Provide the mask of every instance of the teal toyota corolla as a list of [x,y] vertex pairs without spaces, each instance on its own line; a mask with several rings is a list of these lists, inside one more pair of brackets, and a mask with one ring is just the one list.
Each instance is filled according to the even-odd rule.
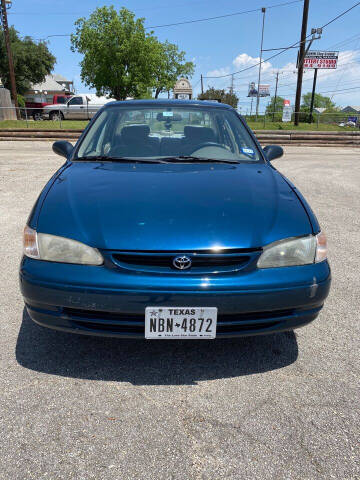
[[28,314],[37,324],[55,329],[83,334],[154,339],[204,339],[262,334],[294,329],[315,319],[321,310],[330,288],[330,270],[327,258],[326,238],[308,204],[297,188],[269,163],[283,154],[282,148],[274,145],[262,149],[241,116],[230,106],[214,102],[167,100],[110,102],[98,112],[74,146],[65,141],[54,142],[53,150],[66,158],[66,162],[47,183],[33,208],[24,231],[24,253],[20,268],[20,285]]

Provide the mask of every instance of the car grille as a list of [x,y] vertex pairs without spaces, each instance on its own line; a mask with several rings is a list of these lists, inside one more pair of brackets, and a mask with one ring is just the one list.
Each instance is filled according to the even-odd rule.
[[[64,307],[63,312],[66,318],[79,328],[93,331],[113,333],[134,334],[140,336],[144,336],[144,314],[131,314],[89,310],[77,309]],[[239,313],[235,314],[222,314],[218,315],[217,326],[217,335],[221,335],[250,332],[254,332],[273,328],[283,321],[292,317],[296,312],[293,310],[278,310],[276,311]]]
[[[259,249],[233,249],[220,253],[214,253],[213,251],[151,252],[113,252],[111,256],[114,263],[121,267],[136,270],[159,272],[184,273],[202,273],[236,271],[242,269],[251,262],[251,260],[259,255]],[[185,254],[191,261],[191,268],[184,270],[179,270],[173,264],[174,258]]]

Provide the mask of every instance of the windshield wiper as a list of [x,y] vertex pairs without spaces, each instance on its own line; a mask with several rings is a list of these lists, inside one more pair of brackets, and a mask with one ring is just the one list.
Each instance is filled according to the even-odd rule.
[[205,157],[199,157],[188,155],[178,155],[180,156],[175,156],[165,157],[164,160],[169,161],[182,161],[182,160],[198,162],[215,163],[222,163],[237,164],[240,162],[236,160],[226,159],[217,159]]
[[78,161],[76,160],[83,161],[101,161],[118,162],[122,162],[145,163],[168,163],[160,159],[155,159],[140,157],[115,157],[102,155],[98,155],[96,156],[89,156],[77,157],[72,160]]
[[188,155],[171,156],[162,158],[131,157],[115,157],[103,155],[97,155],[93,156],[87,156],[77,157],[72,160],[77,161],[96,161],[121,162],[144,163],[163,163],[187,161],[197,162],[214,163],[218,163],[237,164],[240,162],[236,160],[226,159],[216,159],[204,157],[199,157]]

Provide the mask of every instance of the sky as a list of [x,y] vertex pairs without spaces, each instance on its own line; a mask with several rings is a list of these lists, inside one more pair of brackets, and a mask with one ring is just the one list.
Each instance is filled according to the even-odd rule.
[[[258,11],[213,20],[174,26],[157,27],[161,25],[236,13],[286,3],[292,0],[220,0],[175,0],[171,2],[163,0],[100,1],[92,0],[78,0],[74,3],[62,0],[14,0],[8,16],[9,24],[14,26],[22,36],[29,35],[37,39],[43,39],[51,35],[64,35],[74,32],[74,22],[80,17],[87,17],[97,6],[112,5],[119,9],[123,6],[133,11],[137,17],[145,17],[145,27],[153,27],[154,34],[162,41],[167,40],[177,45],[196,66],[195,73],[191,80],[196,96],[200,91],[200,75],[215,77],[232,73],[258,63],[260,49],[262,14]],[[360,105],[360,5],[322,30],[322,38],[313,43],[312,50],[339,50],[339,61],[337,70],[319,70],[316,91],[330,97],[337,106]],[[286,47],[299,41],[300,36],[303,2],[299,1],[287,5],[268,8],[265,16],[264,49]],[[290,100],[293,106],[295,99],[296,80],[295,67],[297,49],[290,49],[266,62],[266,59],[278,51],[263,52],[262,83],[270,84],[270,93],[274,95],[276,71],[280,71],[278,95]],[[48,47],[58,60],[53,71],[75,81],[77,93],[93,91],[81,83],[79,63],[82,57],[70,51],[70,38],[66,37],[48,37]],[[353,0],[310,0],[308,31],[313,27],[320,27],[357,2]],[[257,82],[258,66],[234,76],[234,89],[240,99],[239,106],[242,113],[250,112],[250,100],[247,96],[249,82]],[[231,77],[204,79],[204,87],[230,88]],[[313,70],[306,70],[304,75],[303,94],[312,90]],[[265,108],[270,98],[262,98],[260,111]]]

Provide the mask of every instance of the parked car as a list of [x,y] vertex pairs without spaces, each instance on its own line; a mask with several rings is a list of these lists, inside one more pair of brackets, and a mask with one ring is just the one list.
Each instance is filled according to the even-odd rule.
[[43,119],[43,110],[45,106],[56,104],[65,104],[72,95],[62,94],[57,94],[52,97],[52,102],[32,102],[26,101],[25,103],[26,113],[23,109],[23,117],[32,117],[36,121]]
[[47,119],[54,120],[66,119],[73,120],[87,120],[92,118],[102,106],[115,100],[104,97],[99,97],[94,94],[78,94],[73,96],[64,105],[63,103],[46,106],[43,110],[43,117]]
[[230,106],[206,101],[144,100],[117,102],[106,105],[95,116],[74,147],[67,141],[54,142],[53,151],[66,158],[66,162],[47,183],[33,208],[24,231],[24,253],[20,268],[20,285],[28,314],[38,324],[58,330],[94,335],[157,338],[196,338],[205,339],[271,333],[297,328],[315,319],[322,308],[330,287],[330,270],[327,258],[326,239],[312,210],[297,188],[270,163],[284,153],[280,146],[270,145],[262,149],[242,117]]

